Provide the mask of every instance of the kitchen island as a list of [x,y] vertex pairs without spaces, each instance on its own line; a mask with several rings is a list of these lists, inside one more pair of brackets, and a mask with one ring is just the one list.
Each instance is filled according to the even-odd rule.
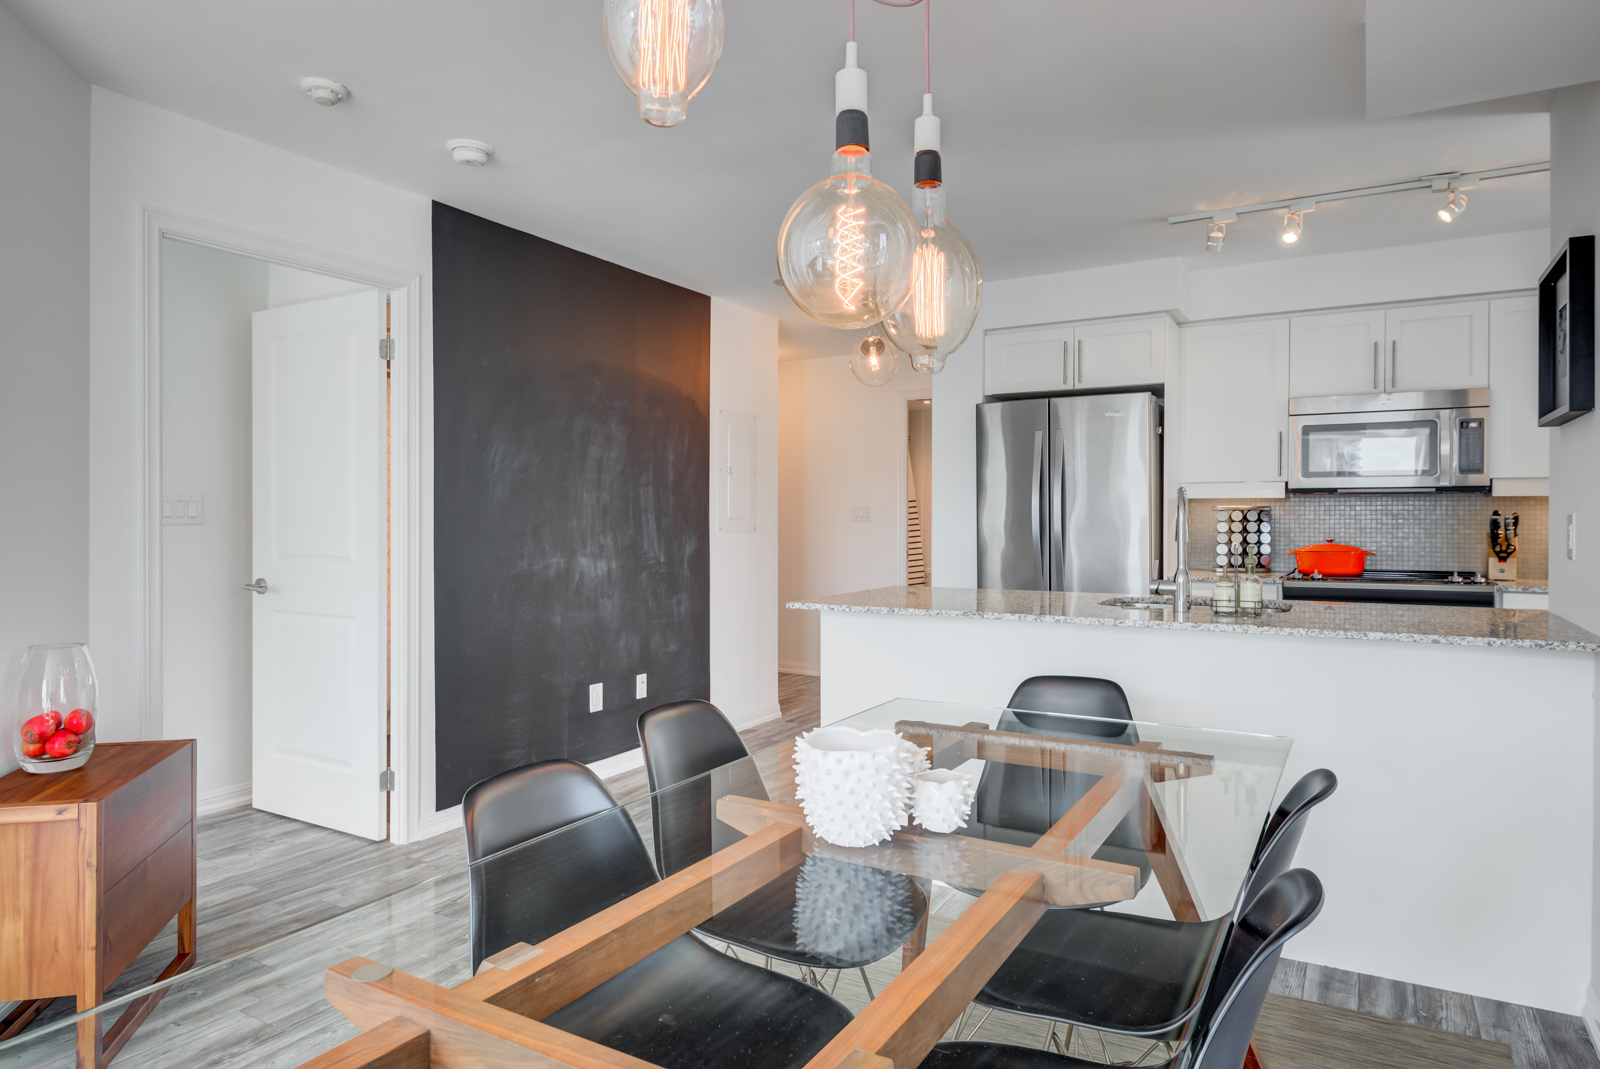
[[1596,674],[1600,637],[1539,610],[1293,602],[1290,611],[1251,618],[1219,617],[1202,607],[1176,622],[1170,606],[1122,608],[1107,594],[892,587],[789,603],[789,608],[821,610],[821,720],[830,723],[895,697],[997,705],[1026,677],[1043,674],[1100,676],[1121,684],[1138,719],[1287,736],[1295,740],[1280,792],[1307,770],[1328,766],[1340,776],[1340,791],[1312,816],[1297,862],[1315,870],[1327,886],[1328,903],[1318,923],[1297,939],[1294,956],[1329,966],[1572,1014],[1581,1013],[1589,981],[1596,801]]

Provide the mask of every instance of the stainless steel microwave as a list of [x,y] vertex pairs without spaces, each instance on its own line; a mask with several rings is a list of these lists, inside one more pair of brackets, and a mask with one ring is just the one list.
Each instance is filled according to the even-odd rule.
[[1288,486],[1292,492],[1313,493],[1488,491],[1489,389],[1460,390],[1291,398],[1289,412],[1293,463]]

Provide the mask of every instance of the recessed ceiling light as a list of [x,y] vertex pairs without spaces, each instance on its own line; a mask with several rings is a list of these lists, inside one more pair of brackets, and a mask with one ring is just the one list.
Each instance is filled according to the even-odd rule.
[[343,84],[324,78],[308,77],[301,81],[301,88],[314,102],[323,107],[331,107],[345,101],[351,93]]

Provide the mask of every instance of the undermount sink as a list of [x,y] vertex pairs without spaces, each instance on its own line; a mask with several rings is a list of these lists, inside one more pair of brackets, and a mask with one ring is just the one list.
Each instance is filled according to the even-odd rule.
[[[1104,606],[1131,609],[1147,609],[1171,607],[1174,601],[1171,596],[1157,595],[1153,596],[1123,596],[1106,599],[1098,603]],[[1267,612],[1280,613],[1291,611],[1294,603],[1281,601],[1266,601],[1263,606]],[[1204,597],[1192,597],[1190,601],[1191,608],[1211,608],[1212,599]]]

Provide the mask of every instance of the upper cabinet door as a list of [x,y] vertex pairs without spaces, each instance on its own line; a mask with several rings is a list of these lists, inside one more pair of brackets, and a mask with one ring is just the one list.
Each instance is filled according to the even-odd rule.
[[1165,381],[1167,340],[1171,320],[1165,316],[1154,316],[1128,321],[1080,324],[1076,328],[1076,343],[1069,387],[1079,389],[1098,389],[1112,387],[1159,384]]
[[1489,442],[1489,474],[1496,479],[1549,477],[1550,429],[1538,427],[1538,303],[1536,294],[1490,301],[1490,327],[1492,358],[1490,379],[1491,399]]
[[1292,398],[1379,392],[1383,390],[1385,329],[1385,312],[1381,309],[1292,317],[1290,321],[1290,340],[1289,390]]
[[1489,302],[1484,300],[1392,309],[1386,312],[1387,366],[1384,389],[1393,392],[1489,387]]
[[1068,325],[993,332],[985,336],[985,394],[1000,395],[1060,391],[1070,386],[1069,379],[1074,351],[1074,329]]
[[1290,339],[1289,319],[1184,327],[1181,366],[1181,456],[1166,455],[1169,465],[1176,458],[1181,482],[1270,482],[1286,479],[1288,459],[1287,424]]

